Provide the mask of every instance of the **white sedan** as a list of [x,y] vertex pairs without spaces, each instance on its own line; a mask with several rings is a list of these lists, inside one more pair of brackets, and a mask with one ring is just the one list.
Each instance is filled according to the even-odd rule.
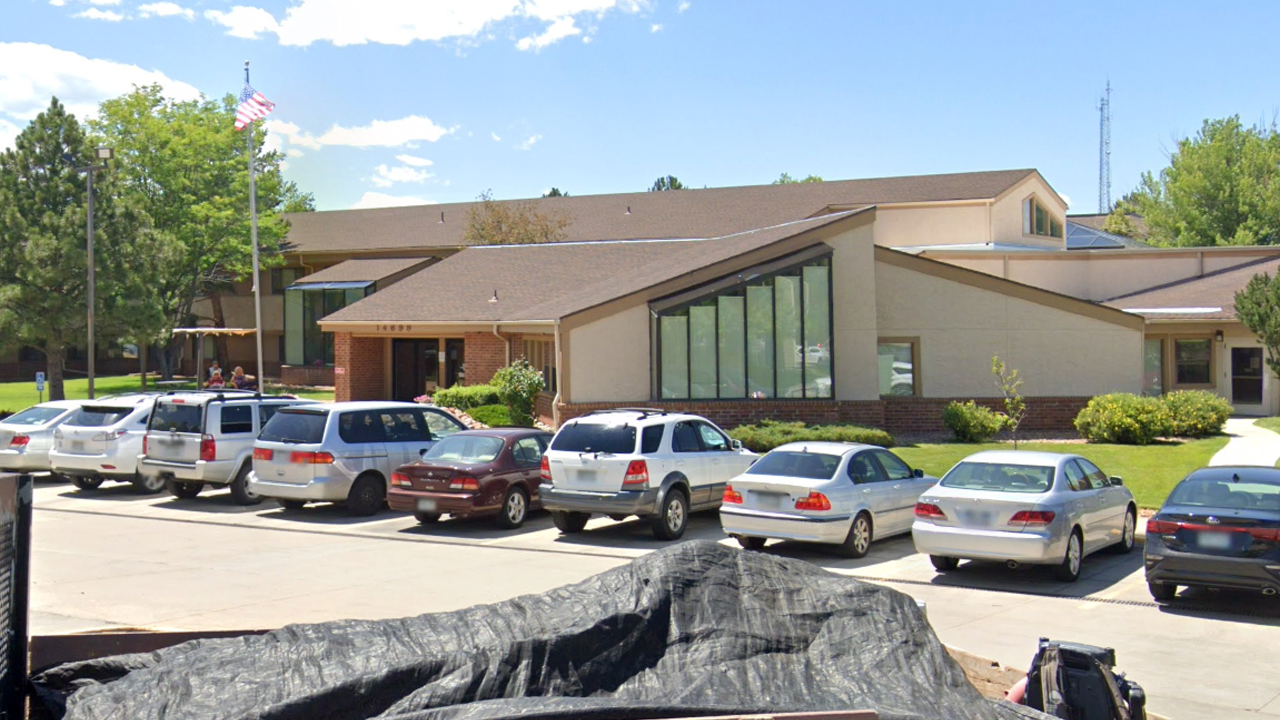
[[769,452],[726,487],[720,517],[723,530],[747,549],[761,549],[770,538],[840,545],[841,554],[855,558],[865,557],[873,540],[910,532],[917,498],[938,480],[910,467],[890,451],[876,446],[829,442],[797,442],[783,445]]
[[0,471],[26,473],[51,471],[49,453],[54,443],[54,431],[75,413],[85,401],[81,400],[63,400],[46,402],[26,409],[0,421]]

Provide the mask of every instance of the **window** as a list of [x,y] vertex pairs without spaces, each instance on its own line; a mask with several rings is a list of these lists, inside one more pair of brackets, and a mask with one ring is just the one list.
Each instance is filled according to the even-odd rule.
[[1034,198],[1029,198],[1024,201],[1023,210],[1024,217],[1023,228],[1024,234],[1058,238],[1064,238],[1063,225],[1059,220],[1053,216],[1049,209]]
[[283,294],[285,289],[307,274],[303,268],[289,268],[275,268],[270,271],[271,290],[271,294],[275,295],[279,295]]
[[36,406],[20,412],[4,419],[4,423],[8,425],[33,426],[42,425],[51,421],[66,412],[65,408]]
[[451,416],[439,411],[431,410],[424,410],[425,422],[430,431],[432,439],[437,439],[451,435],[464,429],[463,425]]
[[874,450],[869,453],[874,456],[879,462],[886,475],[889,480],[901,480],[913,478],[913,473],[910,467],[893,454],[882,450]]
[[813,398],[834,398],[831,308],[831,273],[829,257],[820,257],[752,276],[747,282],[722,281],[707,295],[687,300],[668,300],[667,308],[657,303],[654,333],[658,349],[656,393],[662,399]]
[[203,406],[162,402],[156,404],[150,429],[160,432],[201,433],[203,429]]
[[284,364],[298,366],[309,365],[333,365],[333,334],[321,332],[318,323],[320,319],[362,299],[374,291],[374,283],[355,282],[351,283],[317,283],[312,286],[304,285],[287,289],[284,293]]
[[636,427],[631,425],[608,425],[574,422],[562,427],[552,441],[551,448],[559,451],[601,453],[626,454],[634,452],[636,445]]
[[287,411],[275,413],[262,430],[258,440],[271,442],[317,444],[323,440],[328,417],[327,412],[302,411]]
[[652,425],[654,426],[645,427],[642,432],[641,449],[641,454],[653,454],[659,451],[664,431],[665,425]]
[[770,452],[750,467],[745,473],[749,474],[799,478],[818,480],[831,480],[840,465],[841,456],[808,452],[780,451],[774,450]]
[[489,463],[495,460],[504,447],[504,442],[501,438],[482,436],[458,436],[444,439],[432,446],[421,458],[425,461],[457,462],[463,464],[480,464]]
[[133,411],[133,407],[93,406],[84,406],[73,416],[67,421],[66,425],[80,427],[105,427],[113,425],[125,419]]
[[521,467],[534,468],[539,466],[541,461],[542,451],[541,447],[536,437],[526,437],[520,439],[513,445],[512,454],[517,465]]
[[546,391],[553,394],[557,392],[557,381],[555,365],[554,340],[535,340],[525,339],[523,343],[524,349],[524,356],[533,368],[542,372]]
[[1090,485],[1094,489],[1104,489],[1110,487],[1110,480],[1098,467],[1087,460],[1080,459],[1076,461],[1085,473]]
[[673,452],[701,452],[702,448],[698,438],[698,432],[691,422],[682,422],[675,425],[673,434],[672,447]]
[[730,444],[727,438],[716,429],[704,423],[698,423],[697,427],[704,450],[711,452],[724,452],[730,450]]
[[[1038,494],[1047,492],[1052,486],[1055,468],[1042,466],[1012,465],[976,462],[961,462],[944,475],[939,484],[944,487],[984,491]],[[1077,469],[1075,473],[1083,479],[1083,475]]]
[[1164,343],[1162,338],[1149,338],[1144,341],[1144,382],[1143,395],[1158,396],[1164,394],[1164,377],[1163,373],[1164,363]]
[[856,455],[850,459],[847,471],[850,478],[857,484],[879,482],[885,480],[884,474],[879,465],[875,463],[870,453],[864,452]]
[[1064,466],[1066,480],[1069,488],[1074,491],[1080,491],[1092,489],[1091,485],[1084,472],[1074,460],[1070,460]]
[[288,406],[277,404],[264,404],[259,405],[259,428],[265,428],[270,419],[281,409]]
[[895,396],[919,396],[919,388],[916,370],[917,340],[881,339],[878,345],[878,358],[879,392],[882,397]]
[[1176,370],[1175,377],[1175,383],[1179,385],[1206,385],[1212,383],[1211,357],[1212,342],[1209,338],[1203,339],[1178,339],[1174,341],[1174,350]]
[[417,411],[396,411],[394,412],[381,412],[380,418],[385,427],[386,438],[387,442],[410,442],[429,441],[431,438],[422,419]]
[[349,444],[378,443],[385,441],[385,427],[376,412],[363,411],[342,413],[339,418],[339,434],[342,440]]
[[242,405],[223,405],[221,409],[221,424],[220,429],[223,434],[253,433],[253,407],[243,403]]

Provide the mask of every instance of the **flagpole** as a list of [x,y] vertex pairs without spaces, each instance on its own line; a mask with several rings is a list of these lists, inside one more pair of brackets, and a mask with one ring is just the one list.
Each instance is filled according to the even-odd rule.
[[[253,287],[254,292],[257,375],[257,386],[260,392],[265,389],[265,371],[263,363],[263,350],[261,296],[261,285],[258,238],[258,222],[256,210],[256,193],[254,135],[254,122],[249,122],[248,142],[252,255]],[[245,82],[249,87],[249,61],[245,61]]]

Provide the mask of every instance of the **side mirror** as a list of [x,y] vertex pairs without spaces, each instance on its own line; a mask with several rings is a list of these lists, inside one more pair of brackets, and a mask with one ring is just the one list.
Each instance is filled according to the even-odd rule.
[[1112,486],[1123,486],[1123,481],[1121,477],[1117,476],[1110,476],[1109,480]]
[[419,450],[419,454],[420,458],[422,457],[428,452],[429,448],[423,448]]
[[922,469],[917,468],[912,471],[912,476],[915,478],[922,478],[925,476]]
[[742,450],[743,446],[741,441],[737,439],[731,439],[730,442],[732,449],[737,450]]

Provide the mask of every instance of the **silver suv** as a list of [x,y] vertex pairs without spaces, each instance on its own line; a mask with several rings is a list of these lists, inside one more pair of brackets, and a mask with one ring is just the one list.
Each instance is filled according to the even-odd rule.
[[145,437],[138,471],[145,477],[163,482],[171,494],[179,498],[195,498],[206,485],[229,486],[234,501],[245,506],[262,501],[250,488],[247,479],[252,467],[253,444],[260,431],[277,411],[290,406],[316,402],[287,396],[264,396],[254,392],[227,390],[214,392],[204,391],[171,393],[157,399]]
[[660,540],[673,540],[683,536],[689,512],[720,508],[726,482],[746,470],[759,457],[730,438],[718,427],[701,416],[646,409],[623,409],[597,412],[571,420],[560,428],[542,459],[542,483],[540,491],[544,508],[551,510],[555,526],[563,533],[581,532],[592,514],[602,514],[618,520],[634,515],[651,520],[654,535]]

